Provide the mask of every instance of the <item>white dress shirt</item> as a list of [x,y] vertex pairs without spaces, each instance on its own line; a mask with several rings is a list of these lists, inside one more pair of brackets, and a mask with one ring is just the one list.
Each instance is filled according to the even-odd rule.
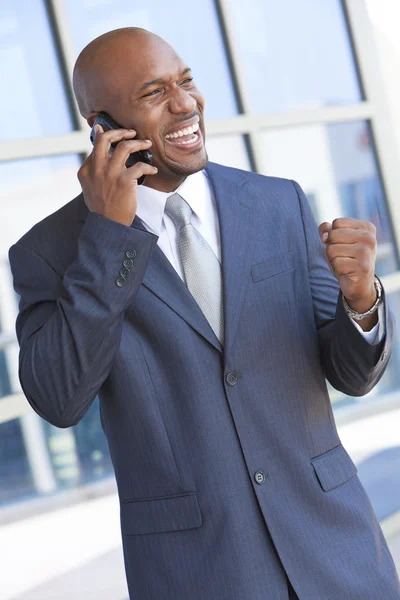
[[[216,203],[205,171],[201,171],[187,177],[179,187],[172,192],[162,192],[142,185],[138,187],[138,204],[137,213],[147,229],[159,237],[157,244],[166,256],[184,282],[184,274],[177,242],[177,234],[174,222],[171,217],[164,213],[167,198],[174,193],[179,193],[190,206],[193,212],[192,223],[206,240],[221,263],[221,248],[219,224]],[[378,310],[378,323],[368,332],[364,332],[357,322],[352,319],[353,324],[370,344],[380,341],[384,335],[383,319],[383,305],[381,304]]]

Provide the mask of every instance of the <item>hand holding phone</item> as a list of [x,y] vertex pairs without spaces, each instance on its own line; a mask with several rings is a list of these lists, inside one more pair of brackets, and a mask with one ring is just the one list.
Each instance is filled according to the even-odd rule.
[[[141,153],[150,153],[151,142],[147,140],[135,140],[136,131],[123,128],[103,130],[101,125],[96,124],[94,134],[94,149],[78,171],[78,176],[83,192],[85,202],[89,210],[125,225],[131,226],[137,210],[137,190],[138,180],[143,176],[157,174],[157,168],[135,157],[134,163],[127,169],[126,164],[132,154]],[[140,154],[139,157],[147,155]]]
[[[92,127],[90,137],[90,139],[93,145],[95,142],[95,131],[96,125],[101,125],[104,132],[113,129],[121,129],[123,128],[105,112],[100,112]],[[150,151],[145,150],[143,151],[139,151],[131,154],[128,158],[125,165],[128,168],[141,161],[151,165],[153,157]],[[144,184],[145,174],[138,179],[138,185]],[[110,144],[113,152],[118,142]]]

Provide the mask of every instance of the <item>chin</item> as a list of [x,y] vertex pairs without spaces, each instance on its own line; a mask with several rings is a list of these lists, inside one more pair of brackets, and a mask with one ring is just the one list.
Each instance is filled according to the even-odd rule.
[[193,174],[202,170],[207,166],[208,160],[208,156],[205,150],[202,156],[187,162],[178,163],[174,162],[174,163],[170,165],[170,170],[178,175],[183,175],[187,176]]

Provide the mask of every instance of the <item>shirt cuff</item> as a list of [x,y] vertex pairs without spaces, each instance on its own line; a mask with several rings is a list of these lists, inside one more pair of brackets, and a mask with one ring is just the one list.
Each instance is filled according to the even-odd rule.
[[353,319],[351,319],[354,325],[369,344],[376,344],[380,342],[385,334],[384,311],[384,301],[378,306],[378,323],[369,331],[364,331],[358,323]]

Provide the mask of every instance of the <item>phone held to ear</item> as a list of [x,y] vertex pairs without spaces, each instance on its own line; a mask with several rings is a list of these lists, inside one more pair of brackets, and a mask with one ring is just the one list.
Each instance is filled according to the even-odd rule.
[[[121,128],[119,124],[110,117],[107,113],[101,112],[93,124],[90,135],[90,139],[93,145],[95,138],[95,133],[94,129],[97,124],[101,125],[104,131]],[[125,164],[127,168],[131,167],[138,162],[143,162],[151,165],[153,157],[152,152],[145,150],[130,154]],[[137,180],[138,185],[144,184],[145,174]],[[111,144],[111,148],[114,150],[119,141]]]

